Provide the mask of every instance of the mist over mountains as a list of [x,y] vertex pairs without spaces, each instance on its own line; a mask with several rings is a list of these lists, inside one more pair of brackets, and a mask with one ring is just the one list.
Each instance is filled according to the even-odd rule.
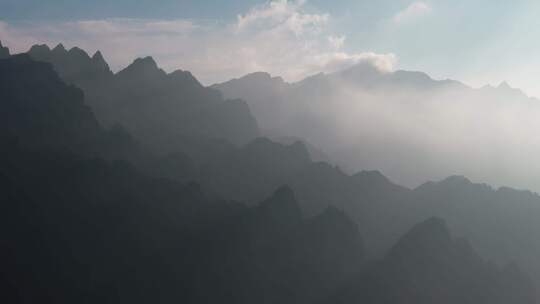
[[[90,57],[83,49],[36,45],[28,53],[10,56],[8,49],[0,63],[1,150],[0,175],[2,209],[2,271],[0,278],[7,301],[15,303],[351,303],[537,303],[540,282],[540,242],[534,232],[540,230],[540,196],[530,192],[473,183],[463,176],[452,176],[411,189],[398,185],[376,170],[350,172],[322,160],[328,151],[332,162],[340,163],[334,150],[326,150],[321,138],[344,146],[347,142],[330,137],[339,130],[337,120],[327,121],[320,109],[341,113],[345,103],[333,97],[337,88],[355,87],[347,96],[356,96],[359,90],[384,102],[381,91],[393,103],[407,93],[411,99],[447,93],[451,96],[469,98],[472,92],[495,98],[524,97],[509,88],[487,88],[477,91],[452,81],[436,82],[420,73],[369,74],[363,66],[337,74],[316,76],[293,85],[260,73],[213,88],[204,87],[186,70],[165,74],[150,57],[140,58],[118,73],[112,73],[100,51]],[[376,138],[362,143],[364,151],[377,150]],[[244,99],[226,99],[236,90],[248,90]],[[383,128],[389,121],[381,121],[376,125],[366,124],[365,132]],[[397,149],[398,141],[390,141],[387,150]]]
[[452,174],[469,176],[472,180],[484,181],[497,186],[505,185],[538,191],[540,187],[534,174],[538,170],[536,166],[539,147],[535,131],[538,127],[539,102],[504,83],[497,87],[487,86],[476,90],[456,81],[448,80],[434,80],[424,73],[405,71],[383,72],[369,64],[361,64],[351,68],[329,74],[319,74],[294,83],[288,83],[279,77],[273,77],[266,73],[255,73],[214,86],[222,92],[226,98],[242,98],[248,102],[265,136],[287,135],[302,138],[323,151],[337,164],[350,173],[363,169],[377,169],[400,184],[415,187],[429,180],[440,179]]

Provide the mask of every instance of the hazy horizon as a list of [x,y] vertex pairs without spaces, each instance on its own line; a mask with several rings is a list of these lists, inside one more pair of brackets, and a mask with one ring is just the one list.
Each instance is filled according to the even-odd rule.
[[421,1],[386,0],[374,5],[359,1],[341,0],[331,6],[323,1],[253,1],[241,0],[224,3],[204,1],[194,4],[187,1],[165,1],[156,6],[149,2],[134,2],[127,0],[112,4],[97,3],[87,4],[81,1],[73,1],[67,6],[58,6],[32,0],[0,2],[0,39],[15,52],[27,51],[33,43],[47,43],[53,46],[61,42],[67,47],[77,46],[92,52],[100,49],[108,59],[114,71],[126,66],[133,58],[151,55],[167,72],[176,69],[190,70],[206,85],[221,82],[253,72],[264,71],[293,82],[314,74],[339,70],[362,61],[370,61],[385,69],[400,69],[426,72],[436,79],[454,79],[474,87],[499,84],[505,81],[532,96],[540,96],[535,79],[540,79],[540,73],[534,68],[536,60],[534,55],[540,47],[529,39],[531,33],[523,30],[534,26],[534,18],[529,14],[539,5],[532,1],[521,1],[511,4],[495,4],[489,1],[461,2],[450,5],[443,0]]

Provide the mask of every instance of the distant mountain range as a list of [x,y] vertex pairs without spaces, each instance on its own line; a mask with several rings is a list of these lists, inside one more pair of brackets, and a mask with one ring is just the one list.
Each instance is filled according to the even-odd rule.
[[[70,303],[77,302],[132,303],[167,302],[198,303],[469,303],[535,303],[540,279],[540,242],[533,231],[540,231],[540,198],[531,192],[474,184],[464,177],[454,176],[411,189],[394,184],[378,171],[360,171],[352,175],[329,163],[314,161],[314,149],[301,142],[302,138],[281,137],[281,143],[259,136],[257,124],[244,101],[228,101],[216,90],[203,87],[189,72],[164,73],[150,57],[135,60],[133,64],[114,75],[99,53],[91,57],[77,47],[68,51],[60,45],[53,49],[37,45],[28,53],[0,59],[1,154],[0,169],[0,200],[5,202],[0,218],[2,269],[0,280],[11,302]],[[405,89],[408,85],[397,73],[388,80]],[[313,86],[313,96],[327,92],[323,84]],[[449,80],[439,86],[470,90]],[[424,85],[426,78],[415,73],[414,86]]]
[[406,71],[383,72],[368,64],[361,64],[335,73],[315,75],[294,83],[285,82],[282,78],[259,72],[211,86],[222,92],[226,98],[241,98],[247,101],[262,130],[262,135],[271,137],[288,136],[302,138],[325,153],[333,163],[350,173],[366,168],[379,170],[400,184],[415,187],[428,180],[439,179],[450,174],[464,175],[496,185],[511,185],[515,187],[540,191],[540,183],[529,172],[540,170],[539,166],[530,167],[532,163],[539,163],[540,148],[536,139],[535,130],[540,127],[537,118],[540,114],[540,101],[504,83],[497,87],[487,86],[476,90],[454,80],[434,80],[425,73]]

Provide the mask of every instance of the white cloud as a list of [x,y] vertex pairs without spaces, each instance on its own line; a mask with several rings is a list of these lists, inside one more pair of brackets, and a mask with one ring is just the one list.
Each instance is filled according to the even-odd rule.
[[291,32],[297,35],[300,35],[307,31],[317,31],[317,29],[327,23],[329,18],[329,14],[308,14],[301,11],[306,1],[295,1],[291,2],[286,0],[278,0],[252,8],[249,12],[243,15],[238,15],[236,27],[238,31],[263,29],[272,28]]
[[340,36],[328,36],[328,40],[330,44],[334,49],[338,50],[342,48],[344,46],[346,38],[346,37],[342,35]]
[[402,24],[416,19],[423,16],[430,14],[432,11],[432,7],[428,3],[421,1],[416,1],[408,6],[403,10],[397,13],[392,19],[394,23],[398,24]]
[[202,82],[207,84],[226,80],[256,71],[266,71],[292,81],[320,72],[330,72],[362,62],[368,62],[384,70],[392,70],[396,62],[396,57],[392,54],[377,54],[373,52],[348,52],[344,50],[346,36],[330,31],[332,21],[330,15],[307,12],[304,1],[291,1],[279,0],[257,6],[228,23],[194,20],[162,20],[128,19],[85,20],[72,22],[39,24],[8,24],[0,21],[0,40],[16,51],[26,51],[33,43],[45,43],[52,45],[62,42],[66,47],[78,46],[91,52],[101,49],[113,69],[123,68],[137,57],[151,55],[166,70],[171,71],[178,68],[192,71]]
[[192,22],[187,20],[143,20],[119,18],[118,19],[100,20],[92,20],[80,21],[66,24],[67,27],[71,27],[78,29],[84,33],[93,34],[103,34],[114,35],[133,34],[150,35],[154,34],[159,35],[171,34],[172,35],[189,33],[198,28],[199,27]]

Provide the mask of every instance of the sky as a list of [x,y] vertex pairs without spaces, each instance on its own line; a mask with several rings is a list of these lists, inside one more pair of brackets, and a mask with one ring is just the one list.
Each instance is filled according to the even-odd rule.
[[383,70],[401,69],[423,71],[437,79],[455,79],[476,87],[487,84],[496,85],[504,81],[532,96],[540,97],[540,38],[540,21],[535,14],[540,8],[539,1],[466,0],[382,0],[374,1],[352,0],[298,0],[284,1],[229,0],[197,1],[171,0],[154,1],[146,0],[89,1],[77,0],[0,0],[0,41],[14,52],[24,52],[34,43],[45,43],[53,46],[61,42],[67,47],[79,46],[91,53],[100,49],[114,70],[120,70],[138,57],[151,55],[166,72],[178,69],[189,70],[205,84],[220,82],[255,71],[265,71],[290,81],[295,81],[320,72],[333,72],[361,62],[370,62]]

